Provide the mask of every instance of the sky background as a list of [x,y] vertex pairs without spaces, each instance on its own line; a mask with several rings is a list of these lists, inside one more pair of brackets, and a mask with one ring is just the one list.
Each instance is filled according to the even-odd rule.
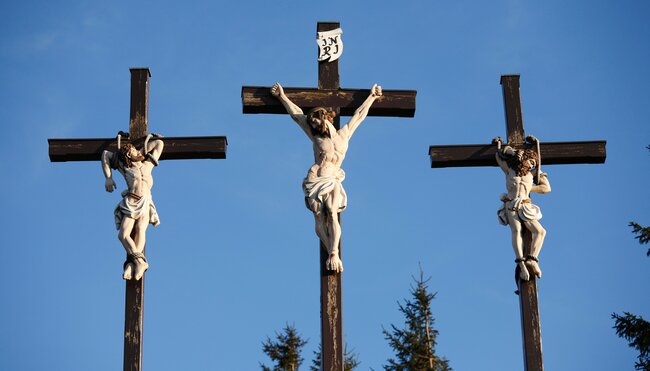
[[313,160],[309,141],[287,115],[242,115],[241,85],[317,86],[316,21],[341,21],[345,51],[340,60],[341,87],[368,88],[377,81],[386,89],[418,90],[415,118],[367,118],[352,140],[344,165],[349,206],[343,214],[344,337],[361,362],[360,370],[379,369],[392,354],[381,328],[403,323],[396,303],[409,295],[409,288],[421,265],[436,296],[432,306],[439,332],[437,353],[448,358],[454,370],[519,370],[523,368],[518,304],[509,229],[497,224],[496,212],[505,184],[499,168],[430,169],[428,145],[485,143],[506,132],[499,75],[520,73],[525,130],[543,141],[607,140],[607,162],[602,165],[561,165],[545,167],[554,192],[533,197],[545,216],[541,222],[549,233],[540,256],[544,276],[538,281],[545,365],[548,370],[632,370],[637,353],[615,335],[611,313],[626,311],[650,317],[650,261],[627,227],[631,220],[650,225],[648,205],[650,118],[650,4],[646,1],[352,1],[249,1],[222,3],[207,1],[1,1],[0,5],[0,122],[4,135],[0,149],[2,246],[0,250],[0,370],[114,370],[122,368],[124,289],[121,273],[124,252],[116,237],[112,215],[120,193],[106,193],[99,162],[50,163],[46,139],[110,137],[129,126],[130,67],[151,67],[149,130],[168,136],[228,136],[227,160],[164,161],[155,171],[154,198],[163,224],[148,231],[143,367],[148,370],[254,370],[267,360],[260,343],[290,322],[309,342],[303,350],[306,370],[320,339],[318,249],[311,213],[304,207],[301,182]]

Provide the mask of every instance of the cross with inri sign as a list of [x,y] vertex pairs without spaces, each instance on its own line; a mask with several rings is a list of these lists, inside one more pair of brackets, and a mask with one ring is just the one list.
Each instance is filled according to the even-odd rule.
[[[338,22],[318,22],[317,29],[319,38],[318,88],[283,88],[278,85],[272,87],[242,86],[243,113],[263,113],[284,114],[288,111],[314,144],[315,163],[303,184],[308,205],[318,219],[325,211],[332,212],[332,208],[344,208],[344,193],[341,183],[343,176],[340,167],[347,148],[347,142],[358,125],[367,116],[414,117],[416,90],[382,90],[376,85],[371,89],[341,89],[339,80],[338,58],[343,50],[340,35]],[[344,371],[344,347],[342,325],[342,289],[341,274],[327,268],[332,260],[340,260],[340,243],[329,241],[334,246],[330,255],[323,239],[329,232],[319,229],[317,220],[317,232],[320,238],[321,316],[322,371]],[[340,215],[338,211],[329,223],[338,227],[340,237]],[[340,127],[340,115],[352,116],[347,125]],[[302,114],[317,107],[324,108],[306,115]],[[327,210],[319,210],[321,201]]]

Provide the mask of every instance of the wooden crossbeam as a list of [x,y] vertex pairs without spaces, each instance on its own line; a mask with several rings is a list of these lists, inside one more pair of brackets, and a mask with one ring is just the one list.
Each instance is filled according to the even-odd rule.
[[[167,137],[163,138],[165,146],[160,160],[195,159],[226,159],[227,139],[223,136],[204,136],[202,137]],[[101,155],[104,150],[116,151],[117,147],[117,143],[116,138],[84,138],[82,139],[48,139],[50,161],[55,162],[78,161],[97,161],[101,159]],[[137,140],[134,145],[141,145],[142,140]],[[128,143],[128,140],[123,140],[124,143]]]
[[[473,144],[469,145],[437,145],[429,147],[429,152],[432,168],[479,166],[498,166],[495,158],[496,146],[492,144]],[[540,147],[543,165],[570,164],[595,164],[604,163],[606,158],[606,141],[601,140],[599,141],[561,142],[556,142],[542,143]],[[523,146],[532,148],[532,146]]]
[[[363,103],[370,93],[370,89],[352,89],[320,90],[316,88],[299,88],[285,87],[284,91],[287,97],[306,112],[310,109],[317,107],[339,107],[341,116],[351,116],[358,107]],[[383,90],[383,95],[372,105],[367,116],[414,117],[416,105],[416,90]],[[243,109],[243,113],[257,113],[286,114],[286,110],[278,99],[272,96],[270,92],[271,87],[255,86],[243,86],[241,91]]]

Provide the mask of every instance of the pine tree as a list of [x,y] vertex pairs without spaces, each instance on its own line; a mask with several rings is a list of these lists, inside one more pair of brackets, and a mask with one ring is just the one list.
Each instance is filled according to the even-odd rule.
[[612,314],[612,318],[615,319],[615,325],[614,327],[618,336],[625,339],[629,342],[629,346],[637,349],[639,352],[638,360],[635,364],[635,369],[637,370],[650,371],[650,323],[646,321],[640,316],[636,316],[626,311],[623,316],[617,315],[616,313]]
[[[640,244],[647,244],[650,240],[650,227],[644,227],[639,224],[635,222],[630,222],[629,224],[633,229],[633,234],[634,232],[636,234],[635,238],[638,239]],[[647,256],[650,256],[650,247],[647,252]]]
[[[641,316],[637,316],[625,311],[623,316],[613,313],[612,317],[615,321],[614,327],[618,336],[628,341],[630,347],[636,348],[639,352],[638,360],[635,364],[635,370],[650,371],[650,323],[642,318]],[[631,221],[629,225],[633,228],[633,233],[636,234],[635,238],[638,239],[640,244],[648,244],[650,241],[650,227],[643,227],[639,224]],[[647,256],[650,256],[650,249],[648,249]],[[650,146],[646,147],[650,150]]]
[[383,366],[386,371],[408,371],[412,370],[433,371],[452,371],[448,360],[435,354],[436,340],[439,332],[433,328],[434,320],[431,309],[431,302],[437,294],[428,292],[427,280],[423,279],[423,273],[421,269],[419,279],[413,278],[415,285],[411,287],[412,300],[405,300],[404,304],[398,303],[400,312],[405,315],[405,326],[402,330],[391,324],[391,331],[384,329],[383,334],[395,352],[395,359],[388,359],[388,364]]
[[262,344],[264,353],[276,364],[272,368],[260,363],[260,365],[263,371],[297,371],[304,360],[300,355],[302,347],[307,343],[297,332],[294,326],[287,324],[283,329],[282,333],[276,333],[276,340],[272,340],[268,337]]
[[[344,371],[352,371],[356,369],[360,364],[357,354],[353,352],[348,350],[347,343],[344,349]],[[310,367],[310,371],[319,371],[321,368],[322,346],[319,344],[318,350],[313,352],[315,357],[312,361],[312,365]]]

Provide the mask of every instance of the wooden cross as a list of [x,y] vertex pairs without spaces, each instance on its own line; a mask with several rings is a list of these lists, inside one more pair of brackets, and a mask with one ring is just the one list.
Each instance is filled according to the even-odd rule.
[[[327,107],[336,112],[334,125],[337,131],[340,127],[340,115],[351,116],[364,101],[371,91],[362,89],[340,89],[338,60],[331,62],[318,62],[318,88],[294,88],[284,87],[284,91],[288,98],[306,112],[315,107]],[[326,269],[325,263],[328,257],[326,247],[320,242],[321,319],[322,370],[331,371],[342,371],[344,364],[344,348],[342,326],[341,275]],[[415,112],[415,104],[416,90],[383,90],[383,96],[373,104],[368,114],[370,116],[382,116],[413,117]],[[263,113],[286,114],[286,110],[278,99],[272,96],[270,92],[271,87],[242,86],[243,113]],[[341,25],[337,22],[318,22],[317,32],[335,30]],[[339,243],[339,256],[341,253],[341,248]]]
[[[123,370],[128,371],[140,371],[142,366],[143,307],[144,299],[144,277],[138,281],[126,280],[125,318],[124,337],[124,359]],[[209,137],[167,137],[163,138],[165,146],[160,160],[183,159],[226,159],[227,139],[223,136],[211,136]],[[131,91],[129,135],[130,140],[123,140],[138,146],[142,145],[144,139],[148,134],[148,109],[150,72],[148,68],[132,68],[131,73]],[[116,151],[117,147],[116,138],[113,138],[81,139],[48,139],[49,147],[49,157],[52,162],[77,161],[96,161],[101,159],[101,155],[104,150]]]
[[[542,348],[536,277],[534,273],[529,269],[531,280],[523,281],[517,276],[518,281],[525,368],[526,371],[543,371]],[[477,145],[460,145],[430,146],[431,168],[478,166],[499,166],[495,160],[496,144],[479,144]],[[541,143],[541,158],[543,165],[559,164],[604,163],[606,158],[606,141],[586,141],[584,142],[569,142]],[[507,139],[507,144],[514,148],[522,148],[530,146],[525,141],[519,84],[519,75],[503,75],[501,79],[505,108]],[[524,257],[530,253],[531,233],[523,227],[524,241]]]

